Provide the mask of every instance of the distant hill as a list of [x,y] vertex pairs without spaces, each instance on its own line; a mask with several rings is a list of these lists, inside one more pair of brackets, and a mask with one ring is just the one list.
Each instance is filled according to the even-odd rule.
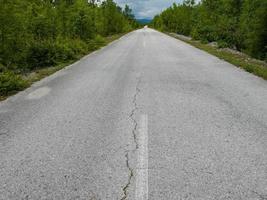
[[141,24],[145,25],[150,23],[152,20],[153,19],[137,19],[137,21]]

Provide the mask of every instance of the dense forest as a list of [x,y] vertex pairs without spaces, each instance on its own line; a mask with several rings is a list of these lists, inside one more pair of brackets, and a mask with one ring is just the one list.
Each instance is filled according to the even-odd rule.
[[17,75],[34,70],[38,68],[53,66],[69,60],[73,60],[77,57],[95,49],[103,43],[105,37],[116,34],[127,32],[139,26],[135,20],[131,10],[127,5],[123,9],[116,5],[112,0],[108,0],[98,3],[94,0],[89,1],[87,0],[0,0],[0,96],[13,89],[19,89],[23,84],[23,80]]
[[200,3],[196,4],[194,0],[186,0],[180,5],[175,4],[161,13],[154,18],[151,24],[153,27],[162,31],[173,32],[193,37],[193,39],[200,40],[204,42],[211,42],[216,41],[220,47],[230,47],[246,53],[255,58],[267,60],[267,0],[202,0]]

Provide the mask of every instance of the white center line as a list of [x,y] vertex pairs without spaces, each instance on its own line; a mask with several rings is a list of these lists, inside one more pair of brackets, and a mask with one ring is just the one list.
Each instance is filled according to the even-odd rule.
[[142,115],[140,121],[138,140],[139,147],[137,151],[137,159],[136,178],[136,182],[135,199],[138,200],[148,200],[148,116],[146,115]]
[[146,47],[146,41],[143,41],[143,47]]

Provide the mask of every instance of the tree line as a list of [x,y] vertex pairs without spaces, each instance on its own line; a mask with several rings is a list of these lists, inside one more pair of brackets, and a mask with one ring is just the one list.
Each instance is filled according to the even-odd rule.
[[211,42],[216,41],[220,47],[230,47],[246,53],[256,58],[267,60],[267,0],[202,0],[200,3],[196,4],[194,0],[184,0],[183,4],[175,4],[161,13],[160,15],[155,16],[151,24],[155,28],[164,31],[177,33],[192,37],[193,39],[200,40],[204,42]]
[[40,68],[53,66],[73,60],[103,45],[107,40],[107,36],[124,33],[136,28],[139,26],[135,20],[131,10],[128,5],[123,8],[119,7],[113,0],[107,0],[99,2],[95,0],[0,0],[0,97],[5,96],[11,92],[22,89],[30,82],[24,80],[21,75]]
[[111,0],[106,0],[99,5],[93,0],[90,1],[86,0],[0,0],[0,72],[4,70],[21,70],[26,71],[41,67],[51,66],[63,61],[69,60],[75,58],[78,54],[83,54],[95,48],[99,43],[103,42],[103,37],[129,31],[138,26],[134,19],[131,9],[127,6],[123,9],[119,7]]

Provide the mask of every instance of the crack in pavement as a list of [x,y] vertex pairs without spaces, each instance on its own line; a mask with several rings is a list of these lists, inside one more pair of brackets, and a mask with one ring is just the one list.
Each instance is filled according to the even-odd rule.
[[[136,85],[135,94],[132,102],[134,106],[129,116],[134,125],[134,127],[132,131],[132,133],[135,145],[135,149],[131,151],[135,152],[139,147],[137,137],[137,131],[138,123],[134,117],[136,112],[138,109],[137,102],[137,98],[140,92],[140,90],[139,86],[141,82],[141,77],[139,77]],[[129,156],[130,150],[127,150],[126,155],[125,153],[126,161],[126,166],[129,172],[129,175],[127,183],[123,188],[123,197],[120,199],[123,200],[127,199],[128,194],[128,190],[131,184],[132,179],[134,176],[134,171],[129,162]]]
[[129,117],[132,121],[134,125],[134,129],[132,131],[133,136],[135,144],[135,150],[137,150],[139,148],[137,139],[137,135],[136,131],[137,131],[138,124],[134,117],[135,114],[138,109],[137,102],[137,98],[140,92],[139,86],[141,81],[140,77],[136,86],[136,91],[134,96],[133,99],[132,103],[134,104],[134,107]]
[[127,197],[127,191],[130,186],[131,182],[132,179],[134,175],[133,170],[130,166],[129,161],[129,152],[127,152],[125,156],[126,158],[126,164],[128,171],[129,169],[130,174],[128,178],[128,179],[127,183],[123,189],[123,193],[124,195],[121,199],[121,200],[125,200]]

